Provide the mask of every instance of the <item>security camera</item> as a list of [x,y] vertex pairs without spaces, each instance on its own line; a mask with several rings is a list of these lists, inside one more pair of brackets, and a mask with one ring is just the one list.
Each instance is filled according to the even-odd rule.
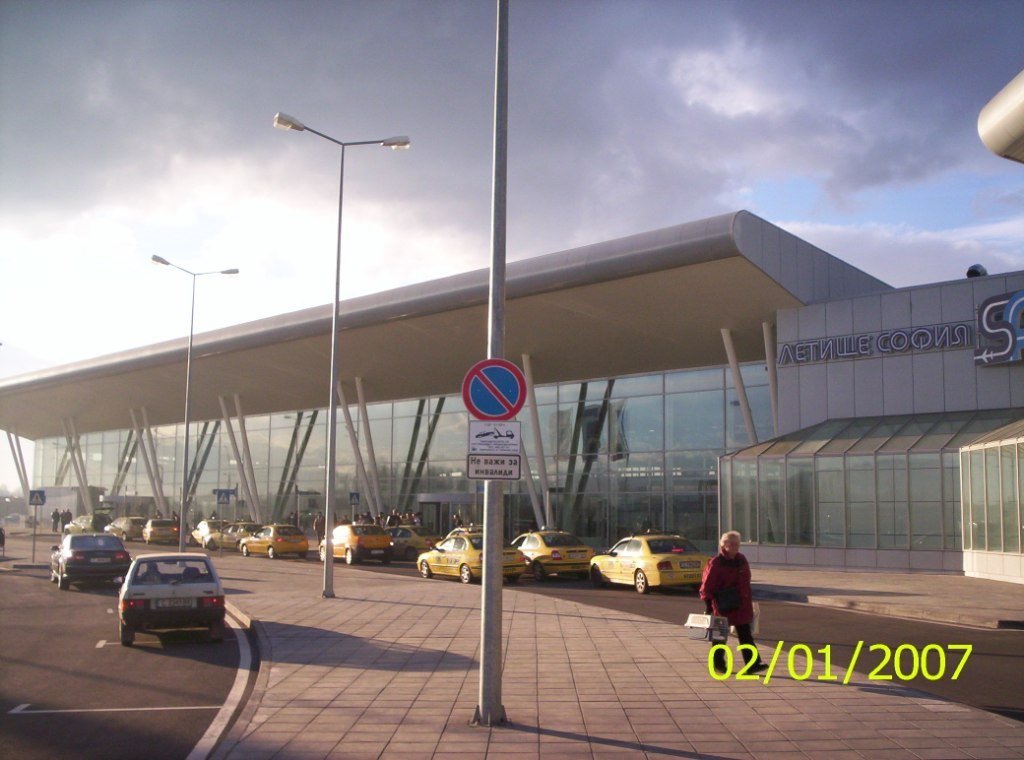
[[974,264],[967,269],[966,276],[969,278],[971,278],[983,276],[987,276],[988,273],[985,267],[979,264]]

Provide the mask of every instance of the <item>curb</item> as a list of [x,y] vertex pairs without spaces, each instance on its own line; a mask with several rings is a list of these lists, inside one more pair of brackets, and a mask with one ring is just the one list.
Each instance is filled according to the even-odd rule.
[[258,658],[257,674],[252,689],[228,730],[217,742],[212,752],[207,756],[209,760],[223,760],[229,756],[245,736],[245,732],[253,722],[255,715],[262,703],[264,695],[269,691],[270,668],[264,665],[272,665],[271,652],[271,642],[259,620],[251,617],[226,599],[225,605],[229,613],[255,633],[255,651]]

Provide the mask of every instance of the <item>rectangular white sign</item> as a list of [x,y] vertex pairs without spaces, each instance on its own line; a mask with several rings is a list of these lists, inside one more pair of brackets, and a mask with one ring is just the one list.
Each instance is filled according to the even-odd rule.
[[491,421],[469,420],[469,442],[468,451],[469,455],[480,454],[500,454],[519,455],[521,447],[521,423],[517,421]]
[[467,457],[468,478],[476,480],[518,480],[521,476],[521,457],[517,455],[476,455],[472,454]]

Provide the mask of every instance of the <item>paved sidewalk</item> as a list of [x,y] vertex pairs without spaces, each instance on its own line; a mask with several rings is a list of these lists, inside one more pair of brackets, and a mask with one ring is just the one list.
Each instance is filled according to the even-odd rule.
[[238,578],[228,581],[247,593],[233,594],[230,601],[240,612],[255,619],[263,661],[256,687],[242,715],[213,756],[219,758],[401,758],[405,760],[453,758],[736,758],[1024,758],[1024,724],[897,686],[868,681],[856,672],[849,683],[792,679],[778,668],[770,682],[713,681],[706,671],[707,644],[685,638],[679,626],[506,588],[504,595],[505,660],[502,693],[509,724],[493,728],[468,726],[478,701],[479,587],[348,570],[336,573],[335,600],[319,599],[319,582],[298,576],[288,590],[272,591]]

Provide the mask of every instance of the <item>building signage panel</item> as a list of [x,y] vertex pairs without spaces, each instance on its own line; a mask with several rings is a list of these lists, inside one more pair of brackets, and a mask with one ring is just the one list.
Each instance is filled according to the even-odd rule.
[[517,421],[502,421],[490,422],[475,420],[471,420],[469,424],[469,435],[468,454],[508,454],[519,455],[521,447],[521,423]]
[[475,480],[519,480],[521,476],[521,457],[517,455],[504,455],[500,456],[484,455],[476,455],[470,454],[467,459],[468,478]]
[[875,356],[970,347],[973,343],[972,325],[968,323],[955,323],[806,340],[781,344],[778,350],[777,366],[782,366]]
[[986,299],[979,307],[977,328],[982,345],[974,351],[974,361],[976,365],[1000,364],[1020,361],[1024,352],[1024,290],[1003,294]]

